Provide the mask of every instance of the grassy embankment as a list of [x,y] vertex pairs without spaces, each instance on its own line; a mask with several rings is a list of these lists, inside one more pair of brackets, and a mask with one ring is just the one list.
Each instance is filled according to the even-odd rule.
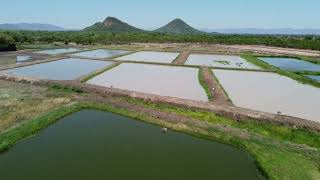
[[242,55],[241,57],[245,58],[245,59],[254,64],[264,69],[268,69],[273,71],[281,75],[289,77],[295,80],[304,84],[308,84],[318,88],[320,87],[320,83],[316,81],[302,75],[301,74],[288,71],[286,71],[271,65],[262,61],[258,59],[258,57],[250,55]]

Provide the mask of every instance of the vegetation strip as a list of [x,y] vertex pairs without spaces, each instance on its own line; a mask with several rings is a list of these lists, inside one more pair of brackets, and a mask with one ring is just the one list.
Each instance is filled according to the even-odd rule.
[[200,68],[198,74],[198,76],[199,82],[206,92],[207,96],[209,100],[209,101],[213,101],[214,97],[214,92],[212,83],[210,83],[210,79],[208,79],[209,77],[204,74],[206,73],[204,69],[205,68]]
[[[213,34],[171,34],[151,32],[136,32],[118,33],[115,35],[111,32],[88,32],[84,31],[66,32],[49,32],[41,31],[37,32],[29,31],[6,31],[2,33],[6,38],[10,38],[17,41],[11,43],[20,43],[18,44],[41,42],[45,43],[62,42],[66,44],[71,42],[79,44],[86,44],[90,45],[95,44],[109,44],[113,43],[122,44],[134,42],[175,43],[188,43],[192,42],[197,43],[224,44],[228,45],[232,44],[251,45],[261,45],[281,47],[288,48],[288,47],[300,49],[320,50],[320,38],[315,35],[312,39],[308,36],[292,36],[280,35],[276,36],[264,35],[235,35]],[[20,38],[25,37],[27,38]]]

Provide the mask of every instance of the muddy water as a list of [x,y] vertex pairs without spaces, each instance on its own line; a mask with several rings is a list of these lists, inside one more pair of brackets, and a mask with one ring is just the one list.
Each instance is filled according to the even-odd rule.
[[171,52],[156,52],[143,51],[125,56],[121,56],[123,57],[116,58],[116,60],[133,61],[147,62],[166,63],[170,63],[174,60],[179,56],[179,53]]
[[128,90],[153,94],[164,96],[176,97],[184,99],[196,100],[201,101],[208,101],[207,95],[202,87],[199,83],[198,76],[198,69],[194,68],[176,67],[169,66],[149,65],[143,64],[125,63],[118,66],[95,77],[87,82],[89,84]]
[[85,60],[83,59],[70,58],[72,59],[66,59],[44,63],[28,66],[12,69],[5,71],[6,73],[20,76],[24,76],[29,77],[41,79],[60,80],[73,80],[90,73],[97,70],[101,69],[113,63],[104,61]]
[[224,55],[201,54],[191,54],[188,58],[186,62],[187,65],[197,65],[213,67],[233,68],[239,68],[256,69],[260,69],[260,68],[248,62],[244,59],[238,56]]
[[319,71],[320,73],[320,64],[317,64],[301,60],[293,58],[258,58],[261,60],[267,63],[277,67],[281,69],[292,71]]
[[276,114],[280,110],[282,114],[316,121],[320,121],[320,111],[318,110],[320,106],[320,89],[308,85],[304,85],[284,76],[279,75],[274,73],[254,72],[220,70],[219,70],[214,70],[214,74],[215,74],[233,102],[237,106]]
[[243,179],[247,180],[258,179],[258,174],[253,163],[249,158],[247,154],[231,147],[213,142],[195,138],[187,135],[171,131],[170,130],[166,133],[162,133],[160,127],[140,122],[123,116],[91,110],[85,110],[69,116],[61,120],[55,124],[44,130],[36,136],[28,139],[20,143],[4,154],[0,155],[0,172],[2,180],[30,179],[37,180],[68,180],[75,179],[79,180],[96,179],[124,179],[139,180],[144,179],[161,180],[174,179],[178,180],[211,179]]
[[83,52],[77,53],[72,55],[75,56],[91,58],[108,58],[114,56],[116,56],[128,53],[131,51],[117,50],[109,50],[99,49],[101,50],[96,50]]
[[35,52],[37,53],[44,54],[55,55],[67,53],[71,53],[74,52],[79,51],[79,49],[73,48],[64,48],[60,49],[52,49]]

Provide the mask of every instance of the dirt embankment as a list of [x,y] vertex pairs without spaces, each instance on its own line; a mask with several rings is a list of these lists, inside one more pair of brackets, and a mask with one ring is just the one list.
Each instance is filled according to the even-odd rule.
[[202,67],[204,78],[204,79],[210,90],[210,92],[213,96],[213,104],[221,105],[224,106],[228,106],[233,104],[228,100],[228,99],[226,95],[221,87],[218,83],[213,77],[213,74],[210,68],[206,67]]
[[187,60],[188,56],[189,58],[190,51],[185,51],[181,52],[179,56],[173,63],[174,64],[184,65]]

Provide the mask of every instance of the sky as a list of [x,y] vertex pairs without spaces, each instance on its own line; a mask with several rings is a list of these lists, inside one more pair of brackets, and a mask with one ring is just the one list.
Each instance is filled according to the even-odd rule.
[[104,20],[108,16],[116,17],[134,26],[145,29],[153,29],[164,25],[175,18],[181,18],[194,27],[202,29],[206,28],[211,29],[234,28],[320,28],[320,13],[319,9],[320,5],[320,0],[191,0],[109,0],[0,0],[0,23],[47,23],[56,25],[71,29],[80,29]]

